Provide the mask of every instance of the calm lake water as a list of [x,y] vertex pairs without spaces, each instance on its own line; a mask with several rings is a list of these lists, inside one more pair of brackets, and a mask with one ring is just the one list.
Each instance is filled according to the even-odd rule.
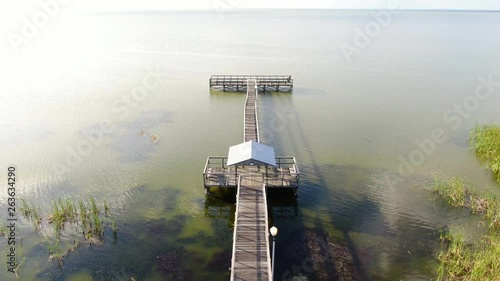
[[[276,278],[283,281],[295,264],[287,261],[284,251],[296,230],[306,227],[320,228],[329,233],[333,241],[368,252],[369,260],[361,269],[371,280],[428,280],[433,276],[431,267],[439,247],[439,231],[445,228],[463,229],[471,240],[484,230],[464,211],[450,209],[422,188],[436,177],[462,176],[481,189],[499,191],[487,170],[473,157],[468,146],[468,132],[474,124],[500,122],[500,87],[483,99],[472,98],[481,78],[500,81],[500,13],[403,12],[392,16],[391,22],[347,61],[341,49],[343,43],[355,46],[356,28],[363,29],[375,17],[368,11],[258,11],[225,14],[223,19],[214,13],[141,13],[85,15],[61,18],[30,41],[3,74],[0,150],[2,164],[1,183],[5,187],[8,165],[16,164],[18,197],[24,196],[48,216],[52,199],[95,197],[99,204],[106,201],[119,229],[115,240],[108,226],[104,246],[81,247],[67,256],[61,268],[48,260],[47,246],[55,240],[51,225],[35,232],[31,223],[20,218],[18,257],[27,257],[19,273],[22,280],[151,280],[228,280],[229,274],[234,201],[205,196],[201,173],[208,155],[226,155],[229,146],[242,142],[244,93],[211,92],[207,86],[210,74],[293,74],[295,84],[293,93],[264,93],[259,96],[261,142],[274,146],[278,155],[296,155],[302,175],[298,198],[272,197],[270,214],[272,223],[278,227]],[[69,227],[63,233],[63,250],[79,235]],[[2,190],[0,221],[6,222],[7,196]],[[447,137],[443,143],[428,142],[437,128]],[[414,163],[411,174],[400,163],[411,156]],[[15,280],[1,265],[0,280]],[[426,142],[429,156],[415,142]],[[0,247],[6,255],[7,241],[0,239]],[[138,91],[145,82],[150,91]],[[454,105],[460,105],[465,109],[461,114]],[[295,275],[308,273],[302,267]],[[160,137],[156,143],[150,140],[153,135]]]

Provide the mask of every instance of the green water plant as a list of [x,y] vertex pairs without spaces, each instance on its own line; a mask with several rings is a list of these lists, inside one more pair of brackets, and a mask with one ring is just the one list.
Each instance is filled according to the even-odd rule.
[[84,200],[80,198],[79,203],[78,201],[79,211],[80,222],[82,227],[82,230],[85,234],[85,232],[89,226],[89,213],[87,208],[83,201]]
[[55,260],[58,264],[62,267],[62,266],[65,256],[61,249],[60,244],[60,239],[56,237],[55,241],[48,241],[45,243],[47,248],[49,257],[49,261]]
[[38,212],[37,213],[36,209],[32,203],[31,206],[31,207],[33,211],[31,215],[31,219],[35,227],[35,230],[39,230],[41,227],[42,223],[42,219]]
[[67,210],[65,210],[63,205],[61,204],[61,200],[53,200],[52,203],[52,213],[49,217],[49,223],[53,224],[55,228],[56,232],[59,232],[64,226],[65,221],[66,223],[67,217]]
[[109,207],[106,201],[104,201],[104,213],[107,218],[110,210],[109,209]]
[[85,237],[102,236],[104,231],[102,218],[100,216],[100,211],[95,201],[94,197],[90,197],[86,202],[82,198],[77,202],[71,199],[58,199],[52,201],[52,213],[49,217],[48,222],[54,225],[56,232],[60,232],[64,227],[65,223],[71,222],[73,223],[81,223],[82,232]]
[[500,238],[498,232],[491,232],[490,234],[483,236],[481,240],[475,245],[466,243],[462,234],[453,234],[449,232],[441,235],[442,249],[438,256],[439,265],[437,269],[437,280],[465,280],[469,281],[476,280],[500,280],[500,248]]
[[472,213],[477,214],[489,222],[488,231],[477,244],[473,244],[465,242],[463,235],[459,233],[453,233],[449,231],[442,233],[440,237],[442,247],[437,257],[439,264],[437,268],[437,280],[500,280],[500,242],[500,205],[495,196],[484,192],[478,192],[460,178],[452,178],[446,181],[438,180],[428,189],[433,191],[450,205],[456,207],[464,207],[470,209]]
[[23,196],[20,200],[20,211],[22,215],[32,222],[35,228],[35,230],[39,230],[41,226],[42,220],[42,219],[37,210],[33,204],[33,203],[29,204],[26,199]]
[[498,183],[500,184],[500,125],[479,125],[472,129],[469,136],[470,145],[472,149],[478,157],[486,162],[489,169],[493,172],[496,177]]
[[[61,267],[66,256],[69,252],[74,251],[82,245],[101,245],[104,240],[105,219],[96,202],[95,198],[91,196],[87,200],[80,198],[77,200],[71,198],[59,199],[52,200],[51,211],[50,215],[44,216],[49,224],[53,225],[55,232],[55,240],[44,242],[48,251],[49,260],[55,260]],[[73,224],[79,226],[84,240],[75,239],[73,244],[63,246],[66,250],[62,252],[60,243],[67,240],[61,234],[66,224]],[[39,215],[34,205],[30,203],[23,197],[20,204],[20,212],[26,217],[32,220],[37,228],[42,226],[43,217]],[[104,202],[104,212],[106,216],[111,216],[111,227],[116,240],[117,230],[114,217],[110,213],[110,207]],[[0,226],[0,234],[6,233],[7,229]]]
[[429,187],[430,190],[436,193],[439,197],[443,199],[450,205],[456,207],[464,207],[469,209],[472,213],[481,215],[484,218],[489,222],[491,228],[496,229],[500,229],[500,204],[495,195],[484,192],[480,192],[473,188],[462,179],[457,177],[453,177],[448,180],[438,180],[436,179],[433,185]]

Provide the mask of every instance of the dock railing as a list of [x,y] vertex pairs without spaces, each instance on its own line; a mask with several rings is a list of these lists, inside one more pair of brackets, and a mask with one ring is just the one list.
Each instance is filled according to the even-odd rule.
[[[298,188],[300,173],[295,157],[289,156],[276,156],[276,161],[277,167],[267,167],[267,174],[265,173],[264,166],[261,167],[262,180],[266,187],[275,188]],[[238,182],[237,177],[238,168],[227,166],[227,156],[210,156],[207,159],[203,174],[205,188],[210,187],[236,187]]]
[[267,187],[277,188],[281,187],[288,188],[297,188],[299,183],[300,178],[300,174],[298,166],[295,157],[291,156],[281,156],[276,158],[277,167],[268,167],[267,172],[262,174],[263,181]]
[[[270,231],[269,222],[267,218],[265,221],[266,236],[267,254],[267,266],[269,270],[269,272],[271,272],[268,277],[269,281],[270,281],[274,280],[273,275],[274,277],[274,272],[272,272],[272,262],[270,257],[271,255],[270,250],[270,246],[269,235],[270,237],[269,229]],[[263,190],[263,202],[265,202],[265,217],[268,218],[268,210],[267,201],[266,186],[263,182],[262,188]]]
[[289,75],[211,75],[209,80],[209,84],[210,88],[215,87],[230,88],[236,88],[236,90],[242,90],[247,87],[247,80],[256,80],[258,87],[264,89],[268,88],[270,89],[274,88],[285,87],[290,90],[293,88],[293,78]]
[[241,175],[237,180],[236,203],[235,220],[234,224],[233,237],[232,255],[231,266],[231,276],[229,280],[234,281],[234,272],[233,270],[235,267],[236,239],[238,222],[238,216],[239,196],[240,191]]
[[211,156],[207,158],[203,173],[203,177],[205,188],[212,186],[227,187],[236,187],[237,183],[237,178],[236,171],[234,167],[228,167],[227,162],[228,156]]

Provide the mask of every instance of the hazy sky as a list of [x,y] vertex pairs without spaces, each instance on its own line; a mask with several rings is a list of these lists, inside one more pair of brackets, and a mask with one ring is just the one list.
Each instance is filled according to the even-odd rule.
[[[358,9],[385,9],[390,1],[397,1],[401,3],[401,7],[407,9],[461,9],[484,10],[500,10],[500,0],[328,0],[219,0],[151,0],[63,0],[79,11],[149,10],[201,9],[206,10],[213,10],[215,6],[237,8],[241,9],[248,8],[330,8],[347,9],[351,8]],[[64,2],[61,0],[31,0],[29,1],[10,1],[6,4],[2,3],[1,6],[12,6],[12,10],[18,10],[29,9],[30,7],[37,6],[39,2],[56,1]],[[6,12],[7,9],[1,8]]]
[[221,11],[231,11],[260,8],[309,9],[386,9],[391,1],[399,2],[400,9],[441,9],[464,10],[493,10],[500,11],[500,0],[181,0],[75,0],[11,0],[0,2],[0,33],[5,33],[19,28],[24,17],[31,18],[41,10],[45,10],[42,3],[57,4],[57,10],[64,11],[64,15],[71,15],[72,13],[114,11],[153,11],[176,10],[203,10],[216,12]]
[[[110,10],[118,8],[127,10],[142,9],[213,9],[215,5],[222,5],[232,6],[236,8],[357,8],[377,8],[384,9],[390,0],[285,0],[186,0],[182,1],[148,0],[87,0],[82,2],[86,9],[100,10],[101,9]],[[410,9],[473,9],[500,10],[500,0],[394,0],[400,2],[402,7]]]

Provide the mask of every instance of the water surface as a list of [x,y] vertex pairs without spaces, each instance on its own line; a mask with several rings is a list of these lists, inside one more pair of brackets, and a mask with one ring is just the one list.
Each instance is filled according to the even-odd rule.
[[[432,277],[432,262],[438,247],[439,231],[444,228],[461,228],[470,233],[481,232],[476,219],[459,210],[451,210],[422,188],[436,177],[460,175],[479,187],[499,192],[489,173],[471,154],[468,147],[468,131],[475,123],[500,122],[498,89],[455,127],[442,116],[473,94],[481,76],[500,80],[500,37],[495,36],[500,27],[500,16],[495,13],[461,13],[403,12],[393,17],[391,23],[349,62],[339,48],[342,43],[353,44],[356,28],[363,28],[373,18],[369,11],[264,11],[226,14],[221,21],[216,13],[155,13],[79,15],[53,27],[33,41],[4,75],[0,146],[3,166],[17,165],[19,194],[39,205],[43,213],[49,214],[51,200],[62,197],[95,197],[98,202],[107,201],[117,221],[118,235],[114,240],[109,228],[105,234],[106,242],[102,247],[82,247],[65,258],[63,269],[47,260],[46,242],[54,238],[49,226],[36,234],[28,221],[20,221],[23,244],[17,254],[27,258],[19,275],[25,280],[127,280],[131,277],[141,280],[227,280],[230,257],[234,203],[227,199],[205,197],[201,174],[207,155],[227,155],[227,148],[242,141],[244,94],[208,91],[208,79],[211,74],[292,74],[295,82],[293,93],[264,93],[259,96],[259,117],[262,142],[274,146],[278,155],[296,155],[302,175],[298,198],[271,198],[271,222],[278,227],[276,275],[279,281],[295,265],[287,261],[283,250],[296,231],[305,227],[324,229],[334,241],[369,253],[369,261],[362,264],[360,270],[373,280],[427,280]],[[435,128],[442,128],[447,137],[410,175],[400,175],[401,156],[406,159],[418,148],[415,142],[430,138]],[[133,91],[155,72],[160,83],[138,98],[132,98]],[[0,279],[9,281],[13,276],[2,269]],[[87,153],[79,159],[71,158],[78,149]],[[0,205],[5,209],[6,198],[3,193]],[[153,135],[159,136],[157,143],[150,141]]]

